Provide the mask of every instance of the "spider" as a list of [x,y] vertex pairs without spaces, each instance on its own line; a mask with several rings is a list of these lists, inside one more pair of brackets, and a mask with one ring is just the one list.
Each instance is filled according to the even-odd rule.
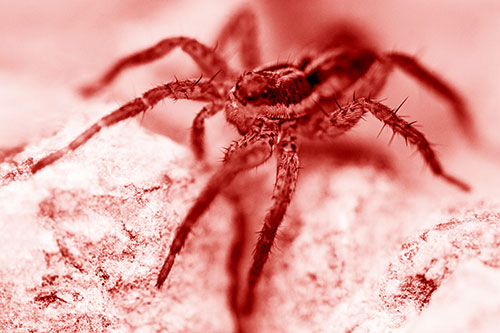
[[[396,114],[402,104],[394,109],[376,100],[392,71],[399,68],[450,104],[459,123],[471,138],[474,134],[471,118],[459,94],[443,80],[420,64],[414,57],[398,52],[380,53],[358,44],[342,43],[305,52],[297,61],[280,62],[259,67],[260,53],[257,42],[256,18],[249,9],[245,8],[234,14],[220,32],[217,48],[211,48],[193,38],[183,37],[166,38],[154,45],[118,60],[99,80],[80,89],[83,95],[89,97],[99,92],[113,82],[116,77],[128,68],[152,62],[166,55],[175,48],[180,48],[196,62],[204,75],[198,79],[176,80],[151,89],[100,119],[64,147],[51,153],[30,165],[29,170],[34,175],[84,144],[103,129],[147,111],[163,99],[184,99],[206,103],[193,120],[191,132],[191,146],[197,159],[204,160],[204,121],[223,110],[227,121],[237,129],[241,137],[228,146],[222,163],[213,174],[178,227],[156,282],[158,289],[164,284],[191,230],[216,197],[243,171],[260,166],[274,155],[277,159],[276,181],[273,189],[272,202],[259,235],[248,274],[245,311],[250,313],[254,300],[254,293],[278,230],[294,193],[299,171],[299,147],[302,138],[332,139],[350,130],[365,114],[371,114],[416,148],[435,175],[464,191],[470,190],[468,185],[445,171],[425,136],[411,123]],[[230,43],[239,43],[242,70],[233,69],[221,55]]]

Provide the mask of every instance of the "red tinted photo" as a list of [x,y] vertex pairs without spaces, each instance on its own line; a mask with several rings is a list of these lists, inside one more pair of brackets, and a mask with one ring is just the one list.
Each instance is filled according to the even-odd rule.
[[98,2],[50,0],[0,4],[0,82],[0,309],[0,331],[15,332],[495,332],[500,322],[500,142],[498,102],[500,67],[500,5],[493,1],[324,1],[139,1],[135,0]]

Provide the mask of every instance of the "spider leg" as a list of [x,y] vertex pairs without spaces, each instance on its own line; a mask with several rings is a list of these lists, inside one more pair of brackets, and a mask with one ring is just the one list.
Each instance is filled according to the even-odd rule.
[[230,73],[230,69],[225,60],[221,57],[212,49],[195,39],[186,37],[175,37],[164,39],[150,47],[136,52],[120,59],[105,72],[97,81],[84,86],[80,89],[80,93],[85,97],[89,97],[99,92],[108,85],[122,72],[128,68],[152,62],[170,53],[174,48],[179,47],[191,57],[198,65],[202,69],[203,73],[211,77],[218,73],[218,79],[220,80]]
[[260,165],[270,158],[276,141],[276,131],[275,126],[272,122],[268,127],[263,121],[258,124],[254,125],[254,128],[242,138],[231,145],[227,150],[223,164],[210,179],[178,228],[175,235],[168,254],[161,269],[158,277],[156,286],[160,288],[166,279],[174,263],[175,258],[182,248],[192,228],[214,199],[234,178],[240,172]]
[[242,64],[245,69],[252,69],[261,64],[261,56],[260,49],[258,46],[258,32],[255,14],[249,8],[245,7],[234,14],[221,30],[217,39],[217,45],[223,54],[231,40],[236,40],[239,44],[240,48],[239,52]]
[[276,181],[273,192],[273,203],[271,208],[265,218],[264,224],[260,232],[258,241],[253,256],[253,262],[248,274],[248,285],[246,301],[244,308],[245,313],[251,313],[253,308],[255,289],[262,272],[263,267],[268,257],[279,226],[282,222],[296,185],[299,167],[298,150],[295,137],[292,131],[285,134],[279,143],[277,172],[276,175]]
[[226,265],[226,269],[230,278],[228,294],[228,301],[233,317],[234,322],[236,327],[235,332],[243,332],[243,326],[239,302],[240,280],[240,269],[243,257],[244,248],[247,241],[247,236],[248,218],[244,208],[240,194],[232,192],[228,194],[226,191],[225,195],[233,205],[234,213],[233,220],[233,224],[235,232],[230,247],[230,254],[228,257]]
[[186,80],[168,83],[149,90],[139,97],[127,103],[111,113],[103,117],[78,136],[65,147],[58,150],[46,156],[31,166],[31,173],[34,174],[47,166],[52,164],[68,153],[78,148],[99,132],[103,128],[111,126],[121,121],[135,116],[142,112],[144,112],[151,108],[160,101],[166,98],[179,99],[187,99],[201,101],[209,101],[215,99],[220,99],[217,87],[209,80]]
[[205,120],[222,110],[223,106],[223,103],[210,103],[212,104],[205,105],[201,111],[196,115],[193,121],[191,131],[191,147],[195,155],[198,160],[203,160],[205,153]]
[[477,139],[477,134],[475,130],[473,120],[469,111],[466,106],[464,101],[458,92],[453,89],[448,83],[427,69],[415,59],[415,58],[405,54],[394,52],[386,55],[389,60],[430,90],[449,102],[453,108],[455,115],[459,124],[471,140]]
[[424,135],[408,122],[397,116],[396,112],[383,104],[366,98],[359,98],[345,108],[357,109],[361,109],[372,113],[375,117],[386,125],[393,129],[394,133],[397,133],[403,136],[407,142],[416,146],[418,150],[435,175],[440,177],[464,191],[470,191],[470,186],[457,178],[448,174],[443,170],[442,166]]
[[[301,118],[305,116],[314,117],[314,113],[319,110],[323,113],[327,110],[334,108],[338,102],[345,103],[355,95],[368,96],[377,96],[384,86],[393,67],[388,61],[382,61],[378,59],[371,64],[366,72],[358,79],[353,82],[349,79],[349,84],[338,78],[337,75],[333,75],[317,86],[310,95],[302,99],[299,103],[295,104],[291,110],[287,111],[287,115],[291,118]],[[315,70],[320,71],[321,65],[314,66],[314,64],[305,70],[313,73]]]

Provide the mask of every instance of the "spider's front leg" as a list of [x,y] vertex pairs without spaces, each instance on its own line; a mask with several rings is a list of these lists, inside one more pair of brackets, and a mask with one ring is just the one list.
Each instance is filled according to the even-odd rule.
[[409,123],[397,116],[396,112],[383,104],[372,100],[368,98],[360,98],[340,109],[347,110],[360,110],[371,113],[379,120],[391,128],[394,132],[403,136],[407,142],[417,147],[418,150],[435,175],[442,178],[451,184],[456,186],[465,191],[470,191],[470,186],[457,178],[445,172],[430,144],[422,133]]
[[255,289],[262,273],[263,266],[267,260],[278,229],[283,219],[294,192],[297,180],[299,167],[298,150],[295,134],[295,129],[291,127],[285,130],[282,138],[278,144],[278,161],[276,177],[276,181],[273,192],[273,204],[265,219],[264,224],[260,232],[259,238],[254,253],[253,262],[248,275],[248,285],[247,294],[243,310],[246,314],[252,312],[255,296]]
[[231,145],[226,154],[223,164],[210,179],[176,231],[173,241],[170,247],[169,252],[159,273],[156,286],[160,288],[166,279],[174,263],[175,258],[182,248],[192,228],[222,189],[229,185],[236,175],[243,171],[260,165],[271,157],[277,137],[277,125],[271,122],[267,123],[264,121],[257,120],[252,129],[242,138]]
[[184,81],[178,81],[165,84],[152,89],[146,92],[140,97],[133,100],[111,113],[103,117],[82,133],[66,146],[44,157],[30,167],[31,174],[34,174],[47,166],[52,164],[70,152],[73,151],[85,143],[103,128],[111,126],[121,121],[135,116],[150,109],[160,101],[166,98],[179,99],[185,99],[201,101],[221,100],[219,93],[218,88],[211,80],[186,80]]

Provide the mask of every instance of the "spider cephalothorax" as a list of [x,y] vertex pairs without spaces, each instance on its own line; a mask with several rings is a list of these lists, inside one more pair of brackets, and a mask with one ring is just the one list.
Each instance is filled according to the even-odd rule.
[[126,68],[153,61],[167,54],[175,47],[179,47],[196,61],[207,78],[173,81],[153,88],[102,118],[66,146],[44,157],[31,165],[30,170],[33,174],[48,166],[85,143],[102,129],[146,111],[163,99],[186,99],[207,103],[194,118],[191,135],[193,150],[200,160],[204,155],[204,120],[223,110],[227,120],[237,128],[242,137],[228,147],[222,164],[214,173],[178,228],[157,280],[157,286],[161,287],[171,271],[176,256],[181,250],[192,228],[214,199],[240,172],[259,166],[275,154],[278,160],[276,178],[271,207],[265,219],[254,253],[252,265],[250,269],[244,307],[233,306],[234,311],[250,311],[253,303],[253,294],[277,232],[293,194],[298,175],[300,138],[330,139],[349,130],[368,112],[416,147],[435,175],[464,190],[468,189],[467,185],[444,171],[429,143],[420,131],[397,115],[397,111],[375,100],[393,69],[398,67],[450,103],[460,124],[468,134],[472,134],[471,120],[459,95],[446,83],[426,69],[413,57],[396,52],[382,53],[354,45],[308,52],[295,62],[285,62],[254,68],[260,62],[253,15],[247,10],[242,10],[235,15],[223,29],[219,38],[219,50],[223,51],[227,42],[241,38],[241,62],[244,68],[239,71],[231,68],[218,52],[191,38],[182,37],[168,38],[151,47],[121,59],[95,83],[84,88],[82,92],[87,96],[100,91]]
[[282,68],[270,70],[266,68],[261,70],[247,72],[238,79],[233,89],[229,92],[228,101],[226,105],[226,117],[229,122],[234,124],[242,134],[246,133],[257,117],[265,117],[269,119],[291,119],[295,118],[294,114],[290,112],[291,107],[299,103],[312,93],[313,88],[306,80],[303,72],[290,66],[283,64]]

